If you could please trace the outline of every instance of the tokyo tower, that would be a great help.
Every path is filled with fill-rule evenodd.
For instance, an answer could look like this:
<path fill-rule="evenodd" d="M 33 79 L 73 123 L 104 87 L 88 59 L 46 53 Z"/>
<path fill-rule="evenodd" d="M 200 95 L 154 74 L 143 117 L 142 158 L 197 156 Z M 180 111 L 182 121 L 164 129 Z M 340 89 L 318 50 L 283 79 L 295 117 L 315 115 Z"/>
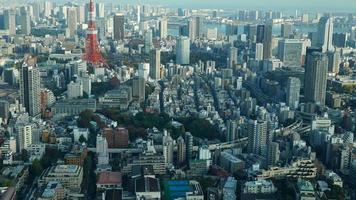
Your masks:
<path fill-rule="evenodd" d="M 94 5 L 93 0 L 90 0 L 89 7 L 89 16 L 87 33 L 85 47 L 85 53 L 83 57 L 83 59 L 87 61 L 87 62 L 95 67 L 100 67 L 106 64 L 104 59 L 100 52 L 99 46 L 97 38 L 97 33 L 95 21 L 94 10 Z"/>

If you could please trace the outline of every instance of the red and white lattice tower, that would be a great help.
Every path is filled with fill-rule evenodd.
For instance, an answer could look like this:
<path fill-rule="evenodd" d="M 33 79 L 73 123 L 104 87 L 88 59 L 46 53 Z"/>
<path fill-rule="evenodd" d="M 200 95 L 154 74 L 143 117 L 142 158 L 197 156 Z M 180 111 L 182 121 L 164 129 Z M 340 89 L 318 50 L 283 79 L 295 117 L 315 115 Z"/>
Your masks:
<path fill-rule="evenodd" d="M 89 16 L 87 33 L 85 47 L 85 53 L 83 58 L 90 64 L 91 64 L 95 67 L 102 67 L 105 65 L 105 61 L 101 53 L 100 52 L 99 44 L 97 38 L 97 33 L 94 13 L 95 15 L 94 8 L 95 10 L 93 0 L 90 0 L 89 7 Z"/>

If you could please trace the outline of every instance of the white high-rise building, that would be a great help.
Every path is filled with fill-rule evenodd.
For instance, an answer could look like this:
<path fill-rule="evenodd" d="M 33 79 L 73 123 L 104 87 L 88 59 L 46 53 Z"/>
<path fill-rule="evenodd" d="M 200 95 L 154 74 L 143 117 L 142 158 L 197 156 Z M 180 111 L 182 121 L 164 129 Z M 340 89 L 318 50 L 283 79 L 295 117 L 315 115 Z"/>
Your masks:
<path fill-rule="evenodd" d="M 167 38 L 168 32 L 168 23 L 167 18 L 162 18 L 159 22 L 159 28 L 160 38 L 163 39 Z"/>
<path fill-rule="evenodd" d="M 163 153 L 165 160 L 166 167 L 167 167 L 173 164 L 173 159 L 174 145 L 174 141 L 171 137 L 167 131 L 164 131 L 163 142 Z"/>
<path fill-rule="evenodd" d="M 77 9 L 73 7 L 72 8 L 68 8 L 67 11 L 67 26 L 69 30 L 69 36 L 72 37 L 76 35 L 77 27 L 77 21 L 78 23 L 77 16 L 78 18 L 77 13 Z"/>
<path fill-rule="evenodd" d="M 5 29 L 7 29 L 8 30 L 10 35 L 16 35 L 16 12 L 13 10 L 5 10 L 4 13 L 4 23 Z"/>
<path fill-rule="evenodd" d="M 25 125 L 20 125 L 16 127 L 17 132 L 18 152 L 20 152 L 24 149 L 27 149 L 32 143 L 32 128 L 31 124 L 27 124 Z"/>
<path fill-rule="evenodd" d="M 322 52 L 334 51 L 334 48 L 332 44 L 333 32 L 333 19 L 330 17 L 329 17 L 323 16 L 325 17 L 321 17 L 318 24 L 317 35 L 317 45 L 322 48 Z"/>
<path fill-rule="evenodd" d="M 256 43 L 255 48 L 255 60 L 262 61 L 263 59 L 263 43 Z"/>
<path fill-rule="evenodd" d="M 186 65 L 190 64 L 190 39 L 187 37 L 180 37 L 177 39 L 176 48 L 176 62 L 177 64 Z"/>
<path fill-rule="evenodd" d="M 257 120 L 250 120 L 249 119 L 247 128 L 248 132 L 248 149 L 250 153 L 266 156 L 267 154 L 267 121 Z"/>
<path fill-rule="evenodd" d="M 286 93 L 286 102 L 288 106 L 292 109 L 294 109 L 298 108 L 299 102 L 300 91 L 301 85 L 300 79 L 295 77 L 289 77 L 287 82 Z"/>
<path fill-rule="evenodd" d="M 97 18 L 101 18 L 105 17 L 105 4 L 103 3 L 97 3 L 96 6 L 96 16 Z"/>
<path fill-rule="evenodd" d="M 67 98 L 70 99 L 78 98 L 83 96 L 83 87 L 81 83 L 82 82 L 75 82 L 71 81 L 67 86 Z"/>
<path fill-rule="evenodd" d="M 154 49 L 156 50 L 151 50 L 150 57 L 150 68 L 149 73 L 151 78 L 155 80 L 161 79 L 160 78 L 161 74 L 160 76 L 161 60 L 161 51 L 158 49 Z"/>
<path fill-rule="evenodd" d="M 303 43 L 301 40 L 297 39 L 283 39 L 285 40 L 280 40 L 278 43 L 278 57 L 282 62 L 283 60 L 283 66 L 286 67 L 301 67 L 302 65 L 302 59 Z"/>
<path fill-rule="evenodd" d="M 150 64 L 148 63 L 141 63 L 139 64 L 138 73 L 139 77 L 145 78 L 143 79 L 146 81 L 147 81 L 150 73 Z"/>
<path fill-rule="evenodd" d="M 96 142 L 96 152 L 98 156 L 98 165 L 107 165 L 109 164 L 109 160 L 108 145 L 106 138 L 100 135 L 97 135 Z"/>
<path fill-rule="evenodd" d="M 30 35 L 31 33 L 31 18 L 28 12 L 26 11 L 25 11 L 21 13 L 21 33 L 25 35 Z"/>

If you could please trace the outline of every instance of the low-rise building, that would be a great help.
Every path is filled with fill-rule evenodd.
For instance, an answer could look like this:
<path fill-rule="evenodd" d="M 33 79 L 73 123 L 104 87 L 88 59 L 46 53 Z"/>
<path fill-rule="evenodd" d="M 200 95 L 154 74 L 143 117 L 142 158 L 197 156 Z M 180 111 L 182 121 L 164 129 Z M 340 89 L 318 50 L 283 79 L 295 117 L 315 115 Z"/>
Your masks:
<path fill-rule="evenodd" d="M 100 172 L 98 175 L 97 183 L 96 183 L 98 191 L 99 190 L 118 189 L 121 188 L 122 188 L 122 177 L 120 172 L 116 172 L 106 171 L 104 172 Z"/>

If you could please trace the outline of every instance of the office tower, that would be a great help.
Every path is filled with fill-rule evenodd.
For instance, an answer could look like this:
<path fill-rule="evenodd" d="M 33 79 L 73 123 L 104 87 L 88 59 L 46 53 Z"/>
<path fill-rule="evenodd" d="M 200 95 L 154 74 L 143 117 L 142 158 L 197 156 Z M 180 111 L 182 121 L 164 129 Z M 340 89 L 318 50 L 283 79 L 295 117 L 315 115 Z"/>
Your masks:
<path fill-rule="evenodd" d="M 318 25 L 317 34 L 317 46 L 322 48 L 322 52 L 326 52 L 330 51 L 333 52 L 334 50 L 334 48 L 332 44 L 333 32 L 333 19 L 325 16 L 325 17 L 320 18 Z"/>
<path fill-rule="evenodd" d="M 177 12 L 178 16 L 182 17 L 183 15 L 184 17 L 184 9 L 182 8 L 178 8 Z"/>
<path fill-rule="evenodd" d="M 2 121 L 2 123 L 8 124 L 7 123 L 9 116 L 9 102 L 5 100 L 0 100 L 0 117 Z"/>
<path fill-rule="evenodd" d="M 196 37 L 196 27 L 195 22 L 192 18 L 189 22 L 188 20 L 188 26 L 189 38 L 192 40 L 190 41 L 195 41 Z"/>
<path fill-rule="evenodd" d="M 6 28 L 9 32 L 9 35 L 16 35 L 16 14 L 14 10 L 5 10 L 4 13 L 4 24 L 5 30 Z"/>
<path fill-rule="evenodd" d="M 165 131 L 164 134 L 162 143 L 163 147 L 163 154 L 165 161 L 166 167 L 172 165 L 173 163 L 174 144 L 174 140 L 172 138 L 169 134 L 169 133 Z"/>
<path fill-rule="evenodd" d="M 318 52 L 313 52 L 308 54 L 307 55 L 305 69 L 305 85 L 304 83 L 305 91 L 305 100 L 308 102 L 316 103 L 321 105 L 325 105 L 326 86 L 327 82 L 328 60 L 327 56 L 325 54 Z"/>
<path fill-rule="evenodd" d="M 181 165 L 185 163 L 186 161 L 186 145 L 184 140 L 182 136 L 179 136 L 177 140 L 178 152 L 178 165 Z"/>
<path fill-rule="evenodd" d="M 159 23 L 159 35 L 161 39 L 163 39 L 167 38 L 168 32 L 168 22 L 166 18 L 164 18 L 160 20 Z"/>
<path fill-rule="evenodd" d="M 17 143 L 18 151 L 18 152 L 22 152 L 22 150 L 27 149 L 32 143 L 32 128 L 31 124 L 21 124 L 16 127 L 17 139 L 18 145 Z"/>
<path fill-rule="evenodd" d="M 242 21 L 247 20 L 248 12 L 247 10 L 240 10 L 238 14 L 238 17 L 240 21 Z"/>
<path fill-rule="evenodd" d="M 282 62 L 283 60 L 283 66 L 286 67 L 301 67 L 302 65 L 302 57 L 303 45 L 302 41 L 301 41 L 297 39 L 283 39 L 278 42 L 278 57 Z"/>
<path fill-rule="evenodd" d="M 208 40 L 216 40 L 218 36 L 218 32 L 217 28 L 208 28 L 207 31 L 207 35 L 206 35 Z"/>
<path fill-rule="evenodd" d="M 291 109 L 295 109 L 298 108 L 299 102 L 300 91 L 301 85 L 300 79 L 295 77 L 289 77 L 287 82 L 286 91 L 286 103 Z"/>
<path fill-rule="evenodd" d="M 87 75 L 85 75 L 81 77 L 77 80 L 81 83 L 83 91 L 83 96 L 85 93 L 88 97 L 89 96 L 91 95 L 91 80 L 89 76 Z"/>
<path fill-rule="evenodd" d="M 234 47 L 230 47 L 229 54 L 229 65 L 228 67 L 232 68 L 237 64 L 238 60 L 238 49 Z"/>
<path fill-rule="evenodd" d="M 96 6 L 96 16 L 97 18 L 101 18 L 105 17 L 105 4 L 103 3 L 97 3 Z"/>
<path fill-rule="evenodd" d="M 238 135 L 237 128 L 238 125 L 236 121 L 234 120 L 228 120 L 227 123 L 227 128 L 226 141 L 233 141 L 237 139 L 238 139 Z"/>
<path fill-rule="evenodd" d="M 138 75 L 139 77 L 143 77 L 145 81 L 147 81 L 150 73 L 150 64 L 148 63 L 140 63 L 138 67 Z"/>
<path fill-rule="evenodd" d="M 69 35 L 70 37 L 74 37 L 76 35 L 77 29 L 77 21 L 78 23 L 77 16 L 77 9 L 74 7 L 72 7 L 67 9 L 67 26 L 69 30 Z"/>
<path fill-rule="evenodd" d="M 182 65 L 186 65 L 190 64 L 190 41 L 188 37 L 187 37 L 182 36 L 177 39 L 176 48 L 176 63 Z"/>
<path fill-rule="evenodd" d="M 108 165 L 109 163 L 108 143 L 105 137 L 99 134 L 98 133 L 96 140 L 96 146 L 97 160 L 97 164 L 100 165 Z"/>
<path fill-rule="evenodd" d="M 305 14 L 302 14 L 301 18 L 301 22 L 303 23 L 307 23 L 305 24 L 309 23 L 309 15 L 307 13 L 303 13 Z"/>
<path fill-rule="evenodd" d="M 152 31 L 152 29 L 148 29 L 145 33 L 144 38 L 144 43 L 145 47 L 144 47 L 146 55 L 147 54 L 151 51 L 151 50 L 153 47 L 152 36 L 153 38 L 152 34 L 153 36 Z"/>
<path fill-rule="evenodd" d="M 77 21 L 80 25 L 81 24 L 85 22 L 85 7 L 82 5 L 76 7 L 77 11 Z"/>
<path fill-rule="evenodd" d="M 156 80 L 160 79 L 160 75 L 161 61 L 161 51 L 158 49 L 153 49 L 155 50 L 151 50 L 150 55 L 150 76 L 151 78 Z"/>
<path fill-rule="evenodd" d="M 186 151 L 186 159 L 188 162 L 188 164 L 193 157 L 193 137 L 191 133 L 190 132 L 186 132 L 185 135 Z"/>
<path fill-rule="evenodd" d="M 36 68 L 36 63 L 35 59 L 28 56 L 26 56 L 23 64 L 20 71 L 20 92 L 21 104 L 23 105 L 30 116 L 34 116 L 40 113 L 40 73 L 37 67 Z"/>
<path fill-rule="evenodd" d="M 340 51 L 338 50 L 333 51 L 335 52 L 327 52 L 328 62 L 328 71 L 334 73 L 338 74 L 339 72 L 339 66 L 341 62 L 340 53 Z"/>
<path fill-rule="evenodd" d="M 179 36 L 184 36 L 189 37 L 189 25 L 181 25 L 179 28 Z"/>
<path fill-rule="evenodd" d="M 144 101 L 145 99 L 145 79 L 142 77 L 137 76 L 133 78 L 132 88 L 132 95 L 134 99 L 140 102 Z"/>
<path fill-rule="evenodd" d="M 198 38 L 202 36 L 203 34 L 203 17 L 201 16 L 195 16 L 191 22 L 192 22 L 191 26 L 193 26 L 191 31 L 195 33 L 194 38 Z M 191 28 L 188 29 L 191 30 Z"/>
<path fill-rule="evenodd" d="M 256 43 L 263 43 L 264 40 L 265 28 L 267 26 L 263 25 L 258 25 L 256 31 Z"/>
<path fill-rule="evenodd" d="M 255 46 L 255 60 L 260 61 L 264 60 L 263 59 L 263 44 L 261 43 L 256 43 Z"/>
<path fill-rule="evenodd" d="M 26 11 L 21 12 L 20 21 L 21 19 L 20 25 L 21 23 L 21 34 L 28 35 L 30 35 L 31 31 L 31 19 L 29 14 L 28 11 L 24 10 Z"/>
<path fill-rule="evenodd" d="M 257 120 L 249 120 L 247 125 L 248 137 L 248 151 L 251 153 L 266 156 L 267 152 L 267 121 Z"/>
<path fill-rule="evenodd" d="M 268 146 L 267 164 L 269 166 L 274 166 L 278 163 L 280 155 L 279 144 L 275 142 L 271 142 Z"/>
<path fill-rule="evenodd" d="M 244 26 L 244 30 L 243 33 L 247 35 L 248 39 L 252 42 L 256 42 L 257 34 L 257 25 L 248 24 Z"/>
<path fill-rule="evenodd" d="M 104 40 L 108 31 L 107 26 L 107 19 L 105 18 L 98 18 L 96 21 L 97 28 L 98 34 L 97 33 L 99 40 Z"/>
<path fill-rule="evenodd" d="M 32 14 L 33 19 L 31 20 L 35 21 L 39 20 L 40 16 L 40 4 L 35 2 L 33 4 L 32 2 L 33 12 L 33 16 Z"/>
<path fill-rule="evenodd" d="M 280 36 L 284 38 L 288 38 L 292 33 L 293 25 L 289 23 L 285 23 L 281 25 L 281 34 Z"/>
<path fill-rule="evenodd" d="M 47 1 L 45 2 L 44 3 L 43 16 L 46 17 L 47 17 L 51 16 L 52 12 L 52 2 Z"/>
<path fill-rule="evenodd" d="M 263 49 L 264 59 L 270 59 L 272 56 L 272 30 L 273 22 L 269 21 L 271 22 L 267 22 L 267 23 L 264 30 L 263 45 L 264 51 Z"/>
<path fill-rule="evenodd" d="M 136 10 L 137 12 L 136 13 L 137 23 L 139 24 L 141 21 L 141 6 L 139 5 L 137 5 Z"/>
<path fill-rule="evenodd" d="M 333 39 L 332 43 L 336 49 L 336 47 L 338 48 L 342 48 L 346 47 L 346 43 L 348 39 L 348 34 L 344 33 L 333 33 Z"/>
<path fill-rule="evenodd" d="M 114 39 L 117 40 L 124 40 L 125 24 L 124 25 L 125 21 L 125 16 L 121 13 L 119 13 L 114 16 Z"/>
<path fill-rule="evenodd" d="M 230 23 L 226 24 L 226 36 L 238 35 L 238 25 L 233 23 Z"/>
<path fill-rule="evenodd" d="M 96 16 L 96 12 L 95 5 L 96 4 L 92 3 L 92 9 L 91 6 L 91 2 L 87 3 L 86 3 L 84 8 L 85 12 L 84 10 L 85 14 L 85 22 L 89 22 L 90 18 L 93 17 L 95 20 Z M 90 16 L 91 14 L 92 16 Z"/>
<path fill-rule="evenodd" d="M 71 81 L 67 86 L 67 98 L 69 99 L 73 99 L 78 98 L 83 96 L 83 87 L 81 83 L 79 82 L 75 82 Z"/>

